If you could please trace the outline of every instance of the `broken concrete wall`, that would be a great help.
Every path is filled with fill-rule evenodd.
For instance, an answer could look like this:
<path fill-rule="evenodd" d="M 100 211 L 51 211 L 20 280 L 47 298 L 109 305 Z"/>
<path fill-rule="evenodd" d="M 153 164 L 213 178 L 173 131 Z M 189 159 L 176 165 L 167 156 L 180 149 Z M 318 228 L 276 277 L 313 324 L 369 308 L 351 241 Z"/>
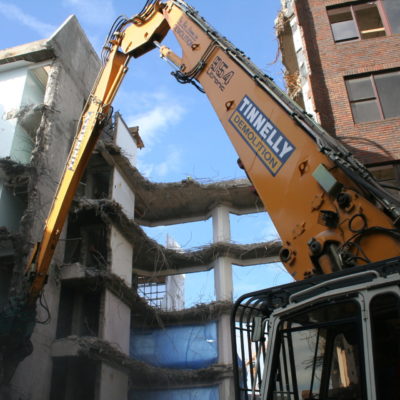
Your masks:
<path fill-rule="evenodd" d="M 34 144 L 36 127 L 41 117 L 40 109 L 43 104 L 47 74 L 43 67 L 21 64 L 17 68 L 9 69 L 9 65 L 0 65 L 0 137 L 2 145 L 0 149 L 0 158 L 23 164 L 29 164 Z M 20 221 L 26 206 L 25 202 L 15 193 L 15 189 L 11 190 L 4 178 L 0 178 L 0 225 L 15 233 L 18 231 Z"/>
<path fill-rule="evenodd" d="M 100 307 L 102 294 L 102 289 L 92 282 L 86 281 L 86 285 L 82 284 L 73 285 L 68 281 L 61 281 L 60 303 L 58 313 L 56 338 L 63 338 L 71 335 L 86 336 L 97 336 L 99 332 Z"/>
<path fill-rule="evenodd" d="M 131 288 L 126 284 L 125 280 L 110 271 L 91 268 L 90 268 L 77 263 L 69 265 L 63 265 L 59 271 L 59 278 L 62 282 L 67 283 L 71 286 L 80 284 L 90 291 L 102 290 L 106 288 L 125 303 L 131 310 L 131 315 L 134 326 L 148 328 L 162 328 L 166 326 L 187 324 L 206 323 L 210 321 L 218 319 L 221 315 L 230 313 L 232 306 L 232 302 L 217 302 L 206 304 L 199 304 L 194 307 L 176 311 L 169 311 L 153 308 Z"/>
<path fill-rule="evenodd" d="M 281 0 L 282 8 L 275 22 L 276 32 L 282 57 L 282 62 L 285 67 L 284 77 L 289 96 L 293 98 L 299 105 L 316 118 L 318 118 L 315 112 L 315 106 L 312 97 L 310 82 L 309 78 L 310 72 L 310 67 L 307 58 L 306 50 L 303 38 L 302 26 L 299 23 L 295 12 L 293 0 Z"/>
<path fill-rule="evenodd" d="M 170 275 L 211 269 L 214 261 L 219 257 L 227 257 L 233 260 L 239 265 L 247 265 L 256 259 L 260 261 L 255 264 L 271 258 L 276 258 L 281 247 L 280 241 L 275 241 L 245 245 L 230 243 L 218 242 L 188 251 L 183 252 L 163 247 L 146 235 L 141 227 L 127 217 L 123 212 L 120 205 L 107 199 L 99 200 L 82 199 L 74 204 L 73 212 L 80 214 L 94 212 L 106 224 L 114 225 L 128 240 L 135 244 L 135 248 L 133 260 L 133 271 L 148 276 L 155 274 L 162 275 Z"/>
<path fill-rule="evenodd" d="M 52 353 L 57 357 L 65 356 L 76 349 L 75 345 L 92 348 L 85 354 L 98 359 L 93 352 L 97 352 L 93 346 L 98 347 L 103 361 L 100 372 L 101 392 L 108 393 L 112 384 L 116 384 L 120 391 L 125 386 L 126 378 L 122 371 L 128 367 L 133 396 L 138 396 L 140 391 L 136 393 L 136 389 L 158 386 L 163 389 L 176 386 L 190 386 L 198 383 L 199 378 L 203 384 L 209 381 L 215 382 L 216 377 L 210 378 L 215 371 L 214 366 L 217 355 L 216 321 L 223 314 L 229 314 L 233 303 L 202 304 L 194 308 L 171 312 L 163 311 L 151 307 L 131 290 L 122 278 L 107 270 L 94 270 L 75 264 L 62 267 L 60 277 L 63 283 L 71 285 L 81 285 L 87 289 L 106 290 L 113 293 L 113 301 L 106 299 L 107 307 L 117 307 L 104 313 L 107 317 L 107 326 L 113 328 L 107 332 L 108 340 L 77 338 L 65 338 L 56 344 L 57 349 L 64 343 L 63 352 Z M 131 359 L 127 356 L 121 344 L 121 339 L 127 331 L 123 321 L 119 320 L 125 307 L 129 307 L 132 317 L 133 333 L 131 337 Z M 110 357 L 112 347 L 119 349 L 119 358 Z M 185 368 L 199 368 L 189 373 Z M 171 365 L 175 368 L 184 366 L 184 369 L 170 369 Z M 108 389 L 104 389 L 104 382 L 108 382 Z M 124 307 L 119 303 L 117 299 L 122 300 Z M 204 346 L 210 351 L 204 352 Z M 172 365 L 175 359 L 178 364 Z"/>
<path fill-rule="evenodd" d="M 91 272 L 83 266 L 73 265 L 63 267 L 63 276 L 67 274 L 67 269 L 76 271 L 75 279 L 95 280 L 105 291 L 101 322 L 104 327 L 99 336 L 107 343 L 116 343 L 123 354 L 126 350 L 125 333 L 128 328 L 127 307 L 132 316 L 131 350 L 132 362 L 145 361 L 143 379 L 149 382 L 154 364 L 165 367 L 157 373 L 157 379 L 166 381 L 161 386 L 165 396 L 171 386 L 191 387 L 190 382 L 174 382 L 170 380 L 171 368 L 175 369 L 203 367 L 208 370 L 215 361 L 225 366 L 231 365 L 230 349 L 227 339 L 229 335 L 229 311 L 232 306 L 230 302 L 199 306 L 193 309 L 162 313 L 159 309 L 152 308 L 134 292 L 139 282 L 134 279 L 133 290 L 129 290 L 130 282 L 126 278 L 129 270 L 152 282 L 164 285 L 171 275 L 212 269 L 218 259 L 235 260 L 241 265 L 264 262 L 277 257 L 280 247 L 279 241 L 242 245 L 230 242 L 229 235 L 217 236 L 215 243 L 188 251 L 177 248 L 165 248 L 149 238 L 121 204 L 121 199 L 96 199 L 80 198 L 75 201 L 71 214 L 76 221 L 97 220 L 106 226 L 110 226 L 110 239 L 111 257 L 105 270 Z M 100 142 L 96 150 L 109 164 L 119 171 L 121 186 L 133 187 L 138 201 L 148 209 L 147 217 L 151 211 L 153 218 L 171 221 L 169 213 L 184 214 L 181 223 L 188 218 L 203 219 L 215 214 L 210 209 L 210 204 L 222 199 L 233 199 L 247 210 L 256 210 L 257 196 L 250 191 L 248 182 L 226 182 L 203 185 L 193 181 L 168 184 L 154 184 L 145 180 L 132 165 L 122 149 L 113 142 Z M 218 381 L 217 391 L 222 398 L 230 398 L 232 393 L 232 376 L 226 376 Z M 197 342 L 212 348 L 212 356 L 203 347 L 200 351 Z M 214 336 L 209 336 L 205 331 L 211 324 L 214 330 Z M 117 382 L 124 377 L 113 370 Z M 135 379 L 133 394 L 140 387 Z M 182 339 L 180 331 L 186 333 L 186 337 Z M 222 227 L 230 230 L 222 220 Z M 72 272 L 67 279 L 74 279 Z M 224 213 L 229 214 L 229 206 Z M 202 383 L 210 384 L 211 380 Z M 161 210 L 157 207 L 162 203 Z"/>
<path fill-rule="evenodd" d="M 144 389 L 151 390 L 179 387 L 190 387 L 204 385 L 214 385 L 225 377 L 232 376 L 232 367 L 215 364 L 207 368 L 203 368 L 195 370 L 187 369 L 171 369 L 155 367 L 145 363 L 128 357 L 111 344 L 97 338 L 89 337 L 80 337 L 72 336 L 55 342 L 52 347 L 52 352 L 54 357 L 80 356 L 88 359 L 102 361 L 111 366 L 128 373 L 131 387 L 137 390 Z"/>
<path fill-rule="evenodd" d="M 20 60 L 34 67 L 36 62 L 46 62 L 49 67 L 48 79 L 43 101 L 40 122 L 33 136 L 33 147 L 30 163 L 32 170 L 28 185 L 29 194 L 26 211 L 21 219 L 20 231 L 24 233 L 25 243 L 22 254 L 27 255 L 31 246 L 40 239 L 44 222 L 46 218 L 75 133 L 76 125 L 92 84 L 97 74 L 99 67 L 98 59 L 75 17 L 70 17 L 50 39 L 32 44 L 32 53 L 28 45 L 0 52 L 1 64 L 6 64 L 13 69 L 12 61 Z M 48 398 L 50 387 L 52 362 L 50 348 L 56 332 L 59 287 L 55 274 L 51 272 L 44 294 L 47 301 L 47 311 L 39 307 L 38 314 L 39 321 L 51 316 L 50 322 L 46 325 L 37 324 L 32 338 L 34 350 L 33 354 L 21 363 L 15 375 L 11 385 L 13 396 L 19 399 L 41 400 Z M 52 264 L 62 264 L 63 242 L 61 239 Z M 19 265 L 14 272 L 13 284 L 17 286 L 21 279 L 23 265 Z M 27 102 L 32 101 L 32 92 Z"/>
<path fill-rule="evenodd" d="M 142 225 L 149 226 L 170 225 L 179 223 L 204 220 L 209 218 L 211 209 L 217 204 L 230 204 L 231 212 L 239 215 L 263 211 L 264 207 L 252 186 L 247 179 L 242 179 L 217 182 L 211 182 L 207 184 L 200 183 L 192 179 L 186 179 L 180 182 L 168 183 L 153 183 L 143 177 L 137 169 L 133 167 L 123 149 L 113 143 L 99 141 L 97 151 L 110 163 L 125 172 L 124 176 L 128 185 L 135 190 L 135 221 Z"/>

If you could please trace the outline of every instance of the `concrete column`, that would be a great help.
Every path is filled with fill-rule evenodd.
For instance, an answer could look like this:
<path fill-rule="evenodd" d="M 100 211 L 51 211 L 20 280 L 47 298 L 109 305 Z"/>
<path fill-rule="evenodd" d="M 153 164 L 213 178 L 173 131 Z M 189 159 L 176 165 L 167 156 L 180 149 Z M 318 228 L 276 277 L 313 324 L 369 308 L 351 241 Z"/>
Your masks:
<path fill-rule="evenodd" d="M 233 297 L 232 265 L 230 259 L 225 257 L 219 257 L 214 264 L 214 273 L 216 301 L 232 301 Z M 218 321 L 218 363 L 227 365 L 232 364 L 232 351 L 230 325 L 230 315 L 222 315 Z M 213 242 L 229 242 L 231 238 L 229 212 L 229 208 L 224 205 L 219 205 L 212 211 L 213 231 Z M 233 379 L 227 378 L 222 381 L 219 388 L 220 400 L 227 400 L 232 399 L 234 395 L 233 386 Z"/>
<path fill-rule="evenodd" d="M 231 334 L 230 325 L 230 315 L 222 315 L 219 320 L 219 325 L 220 325 L 218 333 L 219 357 L 219 362 L 223 364 L 231 364 L 232 362 Z"/>
<path fill-rule="evenodd" d="M 108 365 L 103 362 L 100 369 L 100 377 L 99 381 L 100 383 L 98 399 L 101 400 L 109 400 L 113 399 L 118 400 L 126 400 L 128 395 L 129 381 L 127 374 Z"/>
<path fill-rule="evenodd" d="M 220 384 L 220 400 L 230 400 L 235 398 L 235 394 L 234 385 L 233 379 L 229 378 L 225 378 Z"/>
<path fill-rule="evenodd" d="M 111 256 L 111 267 L 110 265 L 111 272 L 115 274 L 125 281 L 128 286 L 131 286 L 132 282 L 132 267 L 133 247 L 131 243 L 118 231 L 118 229 L 113 226 L 111 228 L 110 240 Z"/>
<path fill-rule="evenodd" d="M 129 355 L 130 325 L 131 309 L 110 291 L 106 288 L 104 296 L 104 306 L 102 320 L 100 324 L 100 338 L 107 341 L 112 344 L 125 354 Z"/>
<path fill-rule="evenodd" d="M 224 205 L 219 205 L 213 209 L 212 213 L 213 231 L 213 242 L 223 242 L 230 241 L 231 237 L 230 231 L 230 227 L 229 208 Z"/>
<path fill-rule="evenodd" d="M 233 288 L 232 277 L 232 266 L 229 259 L 222 257 L 216 260 L 214 264 L 214 275 L 216 299 L 218 301 L 231 301 Z M 229 208 L 224 205 L 219 205 L 212 211 L 213 233 L 213 242 L 229 242 L 231 237 L 230 228 Z"/>
<path fill-rule="evenodd" d="M 106 289 L 103 297 L 104 305 L 102 319 L 100 325 L 100 337 L 114 345 L 119 350 L 129 356 L 130 330 L 131 310 L 122 300 Z M 132 278 L 132 258 L 133 250 L 132 246 L 121 234 L 114 226 L 112 226 L 110 238 L 111 256 L 111 264 L 110 269 L 112 273 L 123 279 L 128 286 L 131 286 Z M 116 399 L 121 400 L 126 400 L 128 393 L 128 374 L 102 362 L 100 370 L 100 382 L 98 398 L 100 400 Z"/>
<path fill-rule="evenodd" d="M 232 301 L 233 295 L 232 267 L 230 259 L 223 257 L 219 257 L 214 263 L 214 280 L 216 299 L 218 301 Z"/>

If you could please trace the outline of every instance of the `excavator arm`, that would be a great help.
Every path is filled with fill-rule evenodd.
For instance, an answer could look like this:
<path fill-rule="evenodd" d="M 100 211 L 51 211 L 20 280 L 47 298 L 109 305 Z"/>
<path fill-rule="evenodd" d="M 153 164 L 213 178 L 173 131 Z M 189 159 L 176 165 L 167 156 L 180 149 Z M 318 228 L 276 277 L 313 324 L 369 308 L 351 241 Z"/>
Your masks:
<path fill-rule="evenodd" d="M 282 240 L 281 260 L 289 272 L 299 281 L 314 274 L 328 273 L 348 267 L 400 255 L 399 237 L 394 225 L 398 219 L 398 202 L 382 191 L 365 168 L 358 163 L 343 146 L 331 137 L 288 97 L 240 51 L 211 27 L 190 7 L 180 0 L 168 2 L 164 14 L 182 49 L 182 54 L 177 75 L 180 81 L 190 81 L 195 80 L 201 84 L 237 152 L 246 171 L 279 233 Z M 162 47 L 160 51 L 168 57 L 168 50 Z"/>
<path fill-rule="evenodd" d="M 394 225 L 399 215 L 399 205 L 379 188 L 366 169 L 353 159 L 347 150 L 330 136 L 290 99 L 238 49 L 222 37 L 183 0 L 169 0 L 165 4 L 157 0 L 148 2 L 140 14 L 128 20 L 120 20 L 109 34 L 103 54 L 104 63 L 81 118 L 77 133 L 65 169 L 46 223 L 43 236 L 27 266 L 32 278 L 29 300 L 34 302 L 43 288 L 53 254 L 77 187 L 99 135 L 99 127 L 107 119 L 113 99 L 128 69 L 128 62 L 159 46 L 162 56 L 177 65 L 176 77 L 181 83 L 198 82 L 206 93 L 281 237 L 283 244 L 281 259 L 288 270 L 296 279 L 303 279 L 315 273 L 327 273 L 350 266 L 384 259 L 400 255 L 399 239 Z M 166 47 L 159 44 L 171 29 L 183 51 L 179 57 Z"/>
<path fill-rule="evenodd" d="M 74 196 L 85 169 L 99 137 L 102 125 L 110 116 L 112 103 L 126 73 L 128 69 L 128 63 L 131 57 L 138 57 L 155 47 L 154 41 L 163 39 L 168 31 L 168 26 L 161 12 L 162 5 L 158 3 L 145 9 L 140 15 L 128 20 L 121 20 L 114 30 L 107 39 L 103 52 L 103 64 L 81 116 L 77 131 L 59 185 L 46 221 L 42 238 L 33 250 L 26 267 L 26 272 L 31 282 L 28 297 L 28 302 L 33 304 L 40 294 L 46 282 L 48 272 L 52 258 Z"/>
<path fill-rule="evenodd" d="M 400 256 L 399 234 L 396 228 L 400 214 L 399 203 L 379 187 L 367 170 L 351 156 L 349 152 L 318 125 L 284 93 L 239 50 L 219 34 L 183 0 L 169 0 L 163 4 L 160 0 L 149 0 L 140 14 L 130 19 L 118 19 L 108 37 L 103 53 L 103 65 L 83 112 L 71 150 L 45 226 L 41 242 L 37 244 L 28 262 L 26 270 L 29 282 L 27 304 L 33 307 L 45 284 L 51 261 L 77 187 L 100 133 L 100 128 L 110 115 L 112 102 L 127 71 L 130 59 L 139 57 L 159 46 L 162 56 L 177 66 L 174 75 L 180 83 L 193 83 L 206 93 L 241 160 L 246 171 L 280 235 L 283 244 L 280 257 L 288 271 L 298 280 L 317 274 L 325 274 L 348 267 Z M 173 33 L 182 50 L 180 57 L 160 44 L 170 29 Z"/>

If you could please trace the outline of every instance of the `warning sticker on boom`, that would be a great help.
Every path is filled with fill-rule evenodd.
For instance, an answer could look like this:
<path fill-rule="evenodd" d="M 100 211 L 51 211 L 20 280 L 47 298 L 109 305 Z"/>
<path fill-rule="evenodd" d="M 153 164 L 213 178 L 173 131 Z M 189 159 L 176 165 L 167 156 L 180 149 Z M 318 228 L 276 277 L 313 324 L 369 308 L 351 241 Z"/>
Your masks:
<path fill-rule="evenodd" d="M 266 116 L 247 95 L 242 100 L 239 105 L 233 113 L 229 120 L 231 124 L 242 137 L 248 145 L 270 172 L 275 177 L 281 168 L 286 162 L 294 151 L 295 147 L 286 137 Z"/>

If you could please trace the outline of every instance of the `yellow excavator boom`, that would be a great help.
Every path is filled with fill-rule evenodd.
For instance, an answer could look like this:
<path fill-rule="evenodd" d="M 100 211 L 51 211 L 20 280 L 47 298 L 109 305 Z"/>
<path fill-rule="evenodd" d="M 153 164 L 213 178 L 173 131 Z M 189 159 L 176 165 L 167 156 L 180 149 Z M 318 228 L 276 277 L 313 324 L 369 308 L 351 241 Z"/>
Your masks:
<path fill-rule="evenodd" d="M 158 1 L 147 2 L 147 7 L 138 15 L 121 23 L 108 39 L 104 52 L 104 63 L 84 110 L 70 154 L 46 223 L 42 240 L 35 249 L 26 268 L 31 277 L 30 302 L 34 302 L 43 288 L 53 254 L 77 187 L 99 135 L 102 123 L 108 118 L 112 101 L 127 71 L 129 59 L 138 57 L 159 46 L 161 55 L 177 66 L 175 77 L 182 83 L 193 82 L 206 93 L 241 160 L 247 173 L 272 219 L 282 239 L 281 260 L 289 272 L 299 281 L 316 273 L 327 273 L 350 266 L 386 259 L 400 255 L 399 240 L 394 231 L 399 215 L 399 205 L 378 186 L 366 169 L 353 159 L 349 152 L 332 138 L 278 88 L 271 79 L 255 67 L 243 54 L 198 16 L 197 12 L 181 0 L 170 0 L 165 3 Z M 173 32 L 182 50 L 180 57 L 160 44 L 169 30 Z"/>

